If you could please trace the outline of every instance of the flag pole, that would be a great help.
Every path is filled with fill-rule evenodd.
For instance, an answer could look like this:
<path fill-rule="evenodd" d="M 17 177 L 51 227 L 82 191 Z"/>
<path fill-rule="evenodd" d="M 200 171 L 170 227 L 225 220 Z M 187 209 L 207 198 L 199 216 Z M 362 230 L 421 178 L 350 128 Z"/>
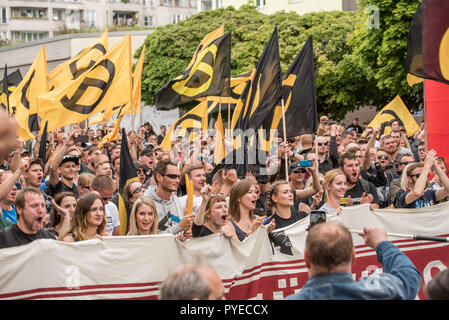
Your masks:
<path fill-rule="evenodd" d="M 285 118 L 285 112 L 284 99 L 282 96 L 281 100 L 282 110 L 283 129 L 284 141 L 284 145 L 286 145 L 287 141 L 286 127 Z M 285 163 L 285 167 L 286 181 L 289 182 L 288 173 L 288 159 L 286 153 L 284 156 Z"/>

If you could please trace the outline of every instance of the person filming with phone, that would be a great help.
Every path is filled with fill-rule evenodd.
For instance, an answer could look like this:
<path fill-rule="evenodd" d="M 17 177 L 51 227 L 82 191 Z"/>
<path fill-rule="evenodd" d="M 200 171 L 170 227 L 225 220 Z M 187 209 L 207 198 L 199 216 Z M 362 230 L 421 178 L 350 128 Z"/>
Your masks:
<path fill-rule="evenodd" d="M 368 300 L 372 299 L 381 300 L 414 300 L 420 288 L 422 276 L 408 257 L 392 243 L 388 239 L 387 232 L 383 229 L 375 227 L 365 227 L 359 235 L 363 237 L 365 244 L 376 251 L 377 257 L 383 268 L 383 273 L 374 273 L 355 281 L 352 275 L 352 266 L 355 260 L 355 254 L 352 236 L 348 229 L 341 224 L 325 223 L 319 223 L 310 227 L 306 240 L 304 255 L 305 262 L 308 269 L 309 278 L 300 291 L 285 298 L 289 300 L 327 300 L 331 299 L 338 300 Z"/>

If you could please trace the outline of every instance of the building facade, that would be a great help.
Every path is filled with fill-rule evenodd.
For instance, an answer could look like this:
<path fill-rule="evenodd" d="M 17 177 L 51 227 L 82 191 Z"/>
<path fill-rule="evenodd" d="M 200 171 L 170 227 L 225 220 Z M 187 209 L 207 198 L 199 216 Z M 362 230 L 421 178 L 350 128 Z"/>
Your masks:
<path fill-rule="evenodd" d="M 214 4 L 217 0 L 0 0 L 0 41 L 14 43 L 41 40 L 63 34 L 70 30 L 86 31 L 93 28 L 102 29 L 113 26 L 126 26 L 155 27 L 178 22 L 187 18 L 199 11 L 216 8 Z"/>
<path fill-rule="evenodd" d="M 254 5 L 259 8 L 260 12 L 267 14 L 272 14 L 278 11 L 293 11 L 299 14 L 303 14 L 313 12 L 338 10 L 339 11 L 353 11 L 357 10 L 357 5 L 356 0 L 253 0 Z M 223 6 L 226 7 L 231 6 L 238 8 L 242 5 L 247 4 L 249 0 L 221 0 Z"/>

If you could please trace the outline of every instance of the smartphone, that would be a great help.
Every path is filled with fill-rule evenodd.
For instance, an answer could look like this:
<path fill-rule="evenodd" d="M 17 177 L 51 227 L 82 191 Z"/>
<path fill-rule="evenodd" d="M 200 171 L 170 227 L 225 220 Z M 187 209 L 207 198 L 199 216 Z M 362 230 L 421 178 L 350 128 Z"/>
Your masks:
<path fill-rule="evenodd" d="M 310 217 L 310 224 L 309 228 L 316 224 L 321 223 L 325 223 L 326 221 L 326 213 L 325 211 L 317 210 L 311 210 L 309 215 Z"/>
<path fill-rule="evenodd" d="M 86 135 L 81 135 L 76 138 L 74 140 L 75 143 L 81 142 L 82 143 L 88 143 L 89 141 L 89 137 Z"/>
<path fill-rule="evenodd" d="M 310 160 L 300 160 L 300 167 L 312 167 L 312 161 Z"/>
<path fill-rule="evenodd" d="M 341 198 L 340 201 L 340 205 L 346 205 L 348 200 L 348 198 Z"/>

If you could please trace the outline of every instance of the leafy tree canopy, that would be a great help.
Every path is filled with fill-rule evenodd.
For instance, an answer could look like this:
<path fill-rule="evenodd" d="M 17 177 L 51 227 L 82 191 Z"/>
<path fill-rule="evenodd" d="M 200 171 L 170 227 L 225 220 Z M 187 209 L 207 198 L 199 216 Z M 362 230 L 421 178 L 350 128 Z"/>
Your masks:
<path fill-rule="evenodd" d="M 253 6 L 246 5 L 237 10 L 231 7 L 201 12 L 175 25 L 168 25 L 156 28 L 145 40 L 146 47 L 145 60 L 142 76 L 142 100 L 150 105 L 154 104 L 154 94 L 171 79 L 182 74 L 200 42 L 205 35 L 223 24 L 226 32 L 232 31 L 231 66 L 231 74 L 235 75 L 252 70 L 257 62 L 275 26 L 278 26 L 280 51 L 282 71 L 285 72 L 304 44 L 309 35 L 313 35 L 314 45 L 316 93 L 319 112 L 328 114 L 335 119 L 340 119 L 350 110 L 368 104 L 376 105 L 381 108 L 398 93 L 411 90 L 401 77 L 404 73 L 403 68 L 404 52 L 398 53 L 403 48 L 403 44 L 393 46 L 386 43 L 384 48 L 377 48 L 375 43 L 381 43 L 381 39 L 371 39 L 377 41 L 373 44 L 368 41 L 374 36 L 364 31 L 362 23 L 364 17 L 363 11 L 353 12 L 343 12 L 339 11 L 312 13 L 302 15 L 292 12 L 281 11 L 271 15 L 262 14 Z M 406 44 L 406 30 L 412 17 L 405 19 L 401 26 L 403 39 L 399 39 Z M 399 37 L 392 34 L 390 42 L 394 42 Z M 385 80 L 381 74 L 386 74 L 391 77 Z M 389 24 L 394 28 L 393 17 Z M 140 49 L 135 53 L 136 59 L 140 53 Z M 403 90 L 393 94 L 399 87 Z M 407 18 L 410 11 L 407 7 Z M 401 71 L 402 75 L 394 74 Z M 395 52 L 389 52 L 396 47 Z"/>

